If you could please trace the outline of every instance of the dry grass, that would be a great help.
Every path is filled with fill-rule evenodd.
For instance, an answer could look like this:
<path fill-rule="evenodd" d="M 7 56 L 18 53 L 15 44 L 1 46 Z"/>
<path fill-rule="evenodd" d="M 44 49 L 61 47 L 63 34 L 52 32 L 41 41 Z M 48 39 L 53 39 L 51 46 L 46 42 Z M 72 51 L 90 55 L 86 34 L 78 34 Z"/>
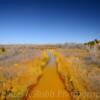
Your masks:
<path fill-rule="evenodd" d="M 54 46 L 48 46 L 40 47 L 40 49 L 38 45 L 35 49 L 33 46 L 14 46 L 8 47 L 10 46 L 5 46 L 5 51 L 1 53 L 0 54 L 0 100 L 17 100 L 26 99 L 28 90 L 31 86 L 34 87 L 37 83 L 38 79 L 43 73 L 43 69 L 47 69 L 45 67 L 47 66 L 46 64 L 51 60 L 56 67 L 51 69 L 53 70 L 52 71 L 47 68 L 48 69 L 44 74 L 45 76 L 42 81 L 42 84 L 39 85 L 45 86 L 52 81 L 56 81 L 57 77 L 51 79 L 45 79 L 48 78 L 53 77 L 54 74 L 56 77 L 59 73 L 60 78 L 61 79 L 58 78 L 60 84 L 62 82 L 67 92 L 71 97 L 72 95 L 73 100 L 98 100 L 100 99 L 100 48 L 96 49 L 92 48 L 87 49 L 87 47 L 82 46 L 82 48 L 78 47 L 71 47 L 67 48 Z M 55 82 L 52 82 L 54 86 L 53 88 L 56 87 Z M 51 62 L 48 66 L 53 66 Z M 49 56 L 48 51 L 51 51 Z M 50 55 L 53 55 L 53 57 L 50 57 Z M 56 61 L 54 60 L 56 57 Z M 57 75 L 56 69 L 58 73 Z"/>
<path fill-rule="evenodd" d="M 0 89 L 0 100 L 6 100 L 4 99 L 11 100 L 19 100 L 25 96 L 27 92 L 27 88 L 31 85 L 35 85 L 36 84 L 38 79 L 42 74 L 42 70 L 46 63 L 47 63 L 48 57 L 45 51 L 42 51 L 39 57 L 37 56 L 32 60 L 33 59 L 24 62 L 18 63 L 15 64 L 9 67 L 4 67 L 6 68 L 0 67 L 0 85 L 2 85 Z"/>
<path fill-rule="evenodd" d="M 100 91 L 100 79 L 99 81 L 100 75 L 100 69 L 97 64 L 92 64 L 94 63 L 87 64 L 85 60 L 87 59 L 84 60 L 84 58 L 85 58 L 90 54 L 87 51 L 83 50 L 84 51 L 80 50 L 72 50 L 68 49 L 70 50 L 62 50 L 58 51 L 58 54 L 57 51 L 54 51 L 54 55 L 56 56 L 56 60 L 58 68 L 58 71 L 62 80 L 63 80 L 67 91 L 69 91 L 71 95 L 72 95 L 74 100 L 76 99 L 77 100 L 98 100 L 99 97 L 100 100 L 100 95 L 98 96 L 97 95 Z M 67 57 L 66 55 L 67 53 Z"/>

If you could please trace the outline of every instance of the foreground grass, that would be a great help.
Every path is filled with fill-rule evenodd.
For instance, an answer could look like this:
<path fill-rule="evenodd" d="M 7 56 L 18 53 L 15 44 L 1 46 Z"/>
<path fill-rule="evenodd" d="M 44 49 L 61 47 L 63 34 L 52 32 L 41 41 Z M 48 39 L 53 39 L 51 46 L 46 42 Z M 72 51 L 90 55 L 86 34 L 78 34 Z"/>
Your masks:
<path fill-rule="evenodd" d="M 6 78 L 3 74 L 2 72 L 0 79 L 0 80 L 2 83 L 0 85 L 3 85 L 0 88 L 0 100 L 19 100 L 23 98 L 26 94 L 27 92 L 27 88 L 32 84 L 36 85 L 34 84 L 36 84 L 38 79 L 42 74 L 43 67 L 44 67 L 47 62 L 48 58 L 48 57 L 45 51 L 42 51 L 41 53 L 41 57 L 37 57 L 33 59 L 35 60 L 31 60 L 23 63 L 17 64 L 14 65 L 16 66 L 6 69 L 7 70 L 2 69 L 1 69 L 0 73 L 3 70 L 4 74 L 5 73 L 9 72 L 7 76 L 6 74 Z M 10 78 L 7 78 L 8 77 Z"/>
<path fill-rule="evenodd" d="M 100 78 L 99 72 L 100 74 L 100 69 L 95 67 L 97 66 L 92 64 L 93 67 L 92 68 L 89 64 L 87 68 L 87 64 L 84 63 L 86 62 L 79 60 L 83 57 L 80 58 L 80 56 L 69 56 L 67 57 L 56 52 L 57 51 L 52 51 L 52 52 L 56 58 L 56 62 L 58 67 L 58 70 L 59 74 L 65 85 L 66 90 L 69 91 L 70 94 L 73 98 L 73 100 L 98 100 L 100 99 L 100 95 L 98 95 L 100 89 L 98 84 L 98 86 L 97 85 L 99 81 L 99 76 Z M 89 70 L 88 68 L 89 66 Z"/>
<path fill-rule="evenodd" d="M 1 63 L 2 61 L 4 62 L 0 65 L 5 65 L 6 62 L 6 66 L 1 66 L 0 67 L 0 100 L 50 100 L 48 99 L 55 100 L 98 100 L 100 99 L 100 95 L 96 95 L 100 92 L 100 79 L 99 81 L 100 75 L 100 64 L 98 63 L 99 64 L 92 62 L 95 61 L 91 59 L 90 60 L 91 56 L 88 50 L 84 49 L 79 49 L 75 48 L 77 49 L 51 49 L 43 49 L 36 53 L 36 56 L 32 55 L 34 54 L 32 50 L 27 49 L 23 49 L 19 52 L 20 51 L 17 51 L 17 55 L 15 51 L 13 56 L 11 50 L 9 55 L 9 52 L 7 58 L 11 57 L 10 58 L 11 63 L 9 65 L 9 59 L 7 59 L 5 55 L 1 60 Z M 95 58 L 99 60 L 99 56 Z M 94 55 L 92 55 L 93 59 Z M 16 61 L 13 63 L 11 62 Z M 99 55 L 99 50 L 98 53 Z"/>

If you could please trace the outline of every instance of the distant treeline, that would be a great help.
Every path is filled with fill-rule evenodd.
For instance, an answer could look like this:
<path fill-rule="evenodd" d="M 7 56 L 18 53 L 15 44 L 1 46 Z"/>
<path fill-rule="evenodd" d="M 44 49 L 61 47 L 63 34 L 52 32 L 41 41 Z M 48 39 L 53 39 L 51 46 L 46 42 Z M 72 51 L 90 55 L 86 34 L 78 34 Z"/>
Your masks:
<path fill-rule="evenodd" d="M 95 40 L 84 43 L 84 45 L 88 45 L 93 46 L 97 44 L 100 44 L 100 40 L 96 39 Z"/>

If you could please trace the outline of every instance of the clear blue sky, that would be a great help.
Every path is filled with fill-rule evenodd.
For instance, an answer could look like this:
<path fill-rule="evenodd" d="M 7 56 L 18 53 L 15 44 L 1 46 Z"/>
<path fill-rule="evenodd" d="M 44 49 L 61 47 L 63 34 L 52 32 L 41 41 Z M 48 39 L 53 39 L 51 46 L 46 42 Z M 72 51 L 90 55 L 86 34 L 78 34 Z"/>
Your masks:
<path fill-rule="evenodd" d="M 95 38 L 100 39 L 100 0 L 0 0 L 0 42 L 1 44 L 8 43 L 31 43 L 35 44 L 52 43 L 56 43 L 75 42 L 83 42 L 95 39 Z"/>

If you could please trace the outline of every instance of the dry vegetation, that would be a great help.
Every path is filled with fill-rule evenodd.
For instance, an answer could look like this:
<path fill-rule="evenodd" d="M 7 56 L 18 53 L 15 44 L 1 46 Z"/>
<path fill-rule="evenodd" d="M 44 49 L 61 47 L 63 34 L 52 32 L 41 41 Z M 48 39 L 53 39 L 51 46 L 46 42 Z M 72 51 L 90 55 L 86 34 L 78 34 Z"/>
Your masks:
<path fill-rule="evenodd" d="M 98 44 L 92 45 L 92 47 L 89 43 L 84 45 L 80 44 L 70 44 L 58 45 L 54 46 L 54 45 L 37 46 L 33 46 L 31 45 L 27 46 L 23 45 L 23 46 L 18 45 L 12 46 L 0 46 L 0 100 L 26 100 L 29 88 L 34 87 L 37 83 L 39 78 L 40 80 L 42 76 L 45 71 L 42 71 L 46 68 L 47 64 L 54 63 L 55 63 L 55 67 L 54 70 L 56 68 L 61 81 L 65 87 L 65 89 L 70 95 L 72 99 L 73 100 L 100 100 L 100 45 Z M 56 80 L 57 73 L 56 75 L 56 71 L 53 71 L 55 76 L 54 76 Z M 50 77 L 53 77 L 52 73 L 50 75 L 46 74 Z M 48 85 L 43 82 L 44 86 Z M 55 83 L 53 87 L 57 84 Z M 51 83 L 46 82 L 49 84 Z M 52 65 L 53 64 L 49 65 L 52 66 Z M 30 99 L 29 99 L 27 100 L 32 100 Z"/>
<path fill-rule="evenodd" d="M 28 54 L 26 55 L 27 57 L 27 59 L 25 59 L 25 55 L 22 58 L 22 54 L 16 55 L 18 54 L 14 54 L 14 56 L 11 54 L 7 54 L 9 55 L 9 59 L 5 58 L 7 60 L 9 60 L 11 56 L 11 60 L 5 63 L 9 64 L 9 67 L 5 66 L 2 63 L 2 66 L 0 66 L 0 99 L 3 100 L 19 100 L 23 98 L 27 93 L 27 89 L 30 85 L 34 85 L 36 84 L 38 79 L 42 74 L 43 67 L 44 67 L 47 62 L 48 58 L 48 57 L 45 51 L 39 51 L 35 52 L 37 53 L 36 55 Z M 21 58 L 17 58 L 17 56 L 21 56 Z M 30 57 L 31 56 L 33 56 L 34 58 L 31 57 L 31 60 Z M 15 63 L 12 64 L 13 60 Z M 32 53 L 30 51 L 30 50 L 28 52 Z M 14 57 L 15 55 L 16 57 L 16 58 Z M 20 62 L 17 61 L 20 60 Z M 4 62 L 4 57 L 3 60 Z M 16 52 L 15 50 L 14 52 Z M 24 53 L 24 50 L 23 51 Z"/>
<path fill-rule="evenodd" d="M 83 49 L 80 49 L 76 47 L 72 48 L 62 49 L 56 51 L 52 51 L 55 57 L 56 57 L 56 61 L 58 70 L 58 72 L 65 85 L 66 90 L 69 91 L 70 94 L 73 98 L 73 100 L 99 100 L 100 98 L 100 48 L 99 50 L 98 46 L 94 46 L 88 49 L 87 49 L 85 45 Z"/>

